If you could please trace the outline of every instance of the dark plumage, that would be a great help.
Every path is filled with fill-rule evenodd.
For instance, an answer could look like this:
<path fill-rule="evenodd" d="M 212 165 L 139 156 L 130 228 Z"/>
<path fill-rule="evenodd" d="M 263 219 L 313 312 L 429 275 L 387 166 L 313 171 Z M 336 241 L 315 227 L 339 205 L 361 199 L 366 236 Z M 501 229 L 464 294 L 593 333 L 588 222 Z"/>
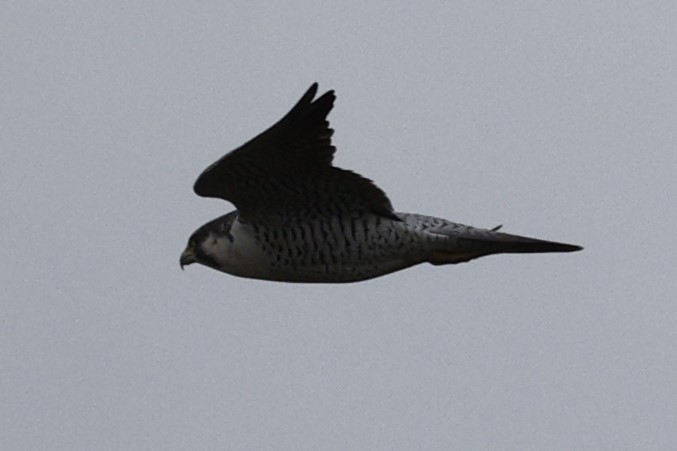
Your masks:
<path fill-rule="evenodd" d="M 237 276 L 296 282 L 347 282 L 368 279 L 423 262 L 442 264 L 457 263 L 496 253 L 568 252 L 580 250 L 579 246 L 545 241 L 476 228 L 433 217 L 395 212 L 386 194 L 371 181 L 353 172 L 332 166 L 335 149 L 331 142 L 332 131 L 326 118 L 335 101 L 334 91 L 330 91 L 315 99 L 318 85 L 314 83 L 289 113 L 267 130 L 211 165 L 198 178 L 193 189 L 199 196 L 220 198 L 232 202 L 237 210 L 204 225 L 193 234 L 181 258 L 181 266 L 196 262 Z"/>

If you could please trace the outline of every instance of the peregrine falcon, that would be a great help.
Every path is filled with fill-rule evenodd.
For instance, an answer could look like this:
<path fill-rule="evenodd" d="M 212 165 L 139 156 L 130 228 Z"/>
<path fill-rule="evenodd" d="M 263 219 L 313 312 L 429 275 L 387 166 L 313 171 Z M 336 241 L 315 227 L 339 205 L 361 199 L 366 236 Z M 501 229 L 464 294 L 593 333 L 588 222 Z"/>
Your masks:
<path fill-rule="evenodd" d="M 354 172 L 333 166 L 332 161 L 336 150 L 331 141 L 332 133 L 327 117 L 336 100 L 332 90 L 315 99 L 318 87 L 315 82 L 283 118 L 270 128 L 209 166 L 197 179 L 193 189 L 198 196 L 224 199 L 235 205 L 236 210 L 204 224 L 192 234 L 180 258 L 180 266 L 198 263 L 235 276 L 287 282 L 341 283 L 367 280 L 426 262 L 435 265 L 456 264 L 492 254 L 510 253 L 571 252 L 581 250 L 580 246 L 542 240 L 498 232 L 499 227 L 483 229 L 424 215 L 395 212 L 386 194 L 371 181 Z"/>

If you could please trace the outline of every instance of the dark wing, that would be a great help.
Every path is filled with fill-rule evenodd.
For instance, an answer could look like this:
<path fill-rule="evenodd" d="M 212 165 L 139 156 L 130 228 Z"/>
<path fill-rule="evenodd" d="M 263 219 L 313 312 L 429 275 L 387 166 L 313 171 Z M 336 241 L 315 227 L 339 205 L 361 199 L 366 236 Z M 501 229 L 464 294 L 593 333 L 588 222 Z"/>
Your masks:
<path fill-rule="evenodd" d="M 280 211 L 326 212 L 331 213 L 351 211 L 369 212 L 395 218 L 391 204 L 384 192 L 369 180 L 355 173 L 332 166 L 333 155 L 336 150 L 330 141 L 333 132 L 326 117 L 334 105 L 335 95 L 331 90 L 314 100 L 318 87 L 316 82 L 283 118 L 267 130 L 242 146 L 230 152 L 206 169 L 198 178 L 193 189 L 199 196 L 221 198 L 233 203 L 245 218 Z"/>

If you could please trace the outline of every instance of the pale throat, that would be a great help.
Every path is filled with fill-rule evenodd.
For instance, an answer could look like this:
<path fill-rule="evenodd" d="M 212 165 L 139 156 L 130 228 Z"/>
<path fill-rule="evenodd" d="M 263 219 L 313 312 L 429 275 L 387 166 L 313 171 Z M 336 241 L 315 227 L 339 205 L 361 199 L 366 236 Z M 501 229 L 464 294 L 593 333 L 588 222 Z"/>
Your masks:
<path fill-rule="evenodd" d="M 217 262 L 223 262 L 224 257 L 228 257 L 232 250 L 233 244 L 233 240 L 225 235 L 217 235 L 211 232 L 206 239 L 202 242 L 201 246 L 204 253 Z"/>
<path fill-rule="evenodd" d="M 248 226 L 235 221 L 228 234 L 217 234 L 212 231 L 201 245 L 202 251 L 218 265 L 220 270 L 229 273 L 246 277 L 261 277 L 266 275 L 269 267 L 269 257 L 264 253 Z"/>

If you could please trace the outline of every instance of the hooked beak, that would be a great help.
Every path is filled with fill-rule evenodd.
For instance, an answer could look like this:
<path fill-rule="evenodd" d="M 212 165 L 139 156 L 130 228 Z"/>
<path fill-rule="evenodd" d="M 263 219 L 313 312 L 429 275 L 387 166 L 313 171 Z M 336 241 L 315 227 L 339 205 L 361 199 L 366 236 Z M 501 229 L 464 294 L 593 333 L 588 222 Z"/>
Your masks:
<path fill-rule="evenodd" d="M 180 260 L 180 264 L 182 271 L 184 268 L 184 266 L 189 265 L 196 262 L 195 255 L 193 248 L 189 245 L 183 252 L 181 255 Z"/>

